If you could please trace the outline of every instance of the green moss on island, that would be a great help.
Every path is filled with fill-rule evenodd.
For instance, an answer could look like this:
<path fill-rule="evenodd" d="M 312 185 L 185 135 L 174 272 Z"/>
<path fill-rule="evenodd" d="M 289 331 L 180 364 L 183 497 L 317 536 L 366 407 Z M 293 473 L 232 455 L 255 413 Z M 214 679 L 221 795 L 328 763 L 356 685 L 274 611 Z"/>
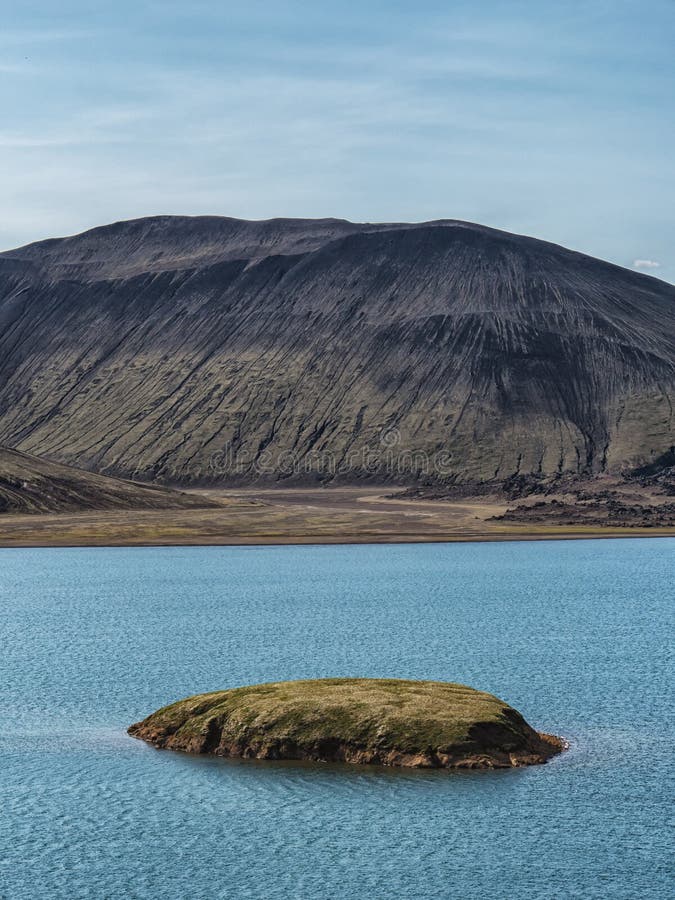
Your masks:
<path fill-rule="evenodd" d="M 565 747 L 562 739 L 536 732 L 517 711 L 493 695 L 454 683 L 384 679 L 341 678 L 262 684 L 193 696 L 166 706 L 129 728 L 129 733 L 157 747 L 199 754 L 241 758 L 306 760 L 435 768 L 452 767 L 483 768 L 507 767 L 542 763 Z"/>

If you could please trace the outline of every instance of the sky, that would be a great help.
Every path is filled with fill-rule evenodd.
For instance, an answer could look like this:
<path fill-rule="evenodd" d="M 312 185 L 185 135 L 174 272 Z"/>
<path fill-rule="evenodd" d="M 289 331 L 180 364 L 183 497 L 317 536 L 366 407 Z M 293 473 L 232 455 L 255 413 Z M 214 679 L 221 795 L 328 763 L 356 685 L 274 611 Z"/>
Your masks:
<path fill-rule="evenodd" d="M 0 0 L 0 249 L 119 220 L 158 214 L 217 214 L 258 219 L 278 216 L 337 217 L 361 221 L 418 221 L 439 218 L 464 219 L 546 239 L 675 282 L 675 115 L 675 0 L 570 0 L 527 2 L 491 0 L 332 0 L 248 0 L 241 2 L 190 0 L 58 0 Z"/>

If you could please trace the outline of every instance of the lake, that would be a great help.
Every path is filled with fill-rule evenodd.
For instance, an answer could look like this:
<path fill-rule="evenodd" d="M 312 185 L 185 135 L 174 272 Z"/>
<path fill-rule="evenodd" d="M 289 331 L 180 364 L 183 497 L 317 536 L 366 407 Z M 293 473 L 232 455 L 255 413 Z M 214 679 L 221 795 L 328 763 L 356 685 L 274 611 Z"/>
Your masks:
<path fill-rule="evenodd" d="M 0 897 L 5 898 L 339 898 L 664 898 L 672 896 L 672 836 L 668 832 L 674 785 L 672 699 L 675 538 L 556 542 L 355 546 L 0 550 L 0 849 Z M 452 680 L 495 693 L 520 710 L 534 727 L 566 736 L 572 749 L 543 766 L 503 771 L 423 771 L 207 759 L 157 751 L 125 735 L 125 727 L 170 701 L 190 694 L 271 680 L 353 675 Z"/>

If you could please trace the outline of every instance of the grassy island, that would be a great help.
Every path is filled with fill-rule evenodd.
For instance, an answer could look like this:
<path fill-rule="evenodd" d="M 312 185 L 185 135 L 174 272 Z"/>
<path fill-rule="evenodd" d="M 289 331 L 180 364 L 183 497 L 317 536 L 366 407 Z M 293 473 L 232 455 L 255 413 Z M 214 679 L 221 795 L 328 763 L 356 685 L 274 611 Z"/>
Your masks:
<path fill-rule="evenodd" d="M 416 767 L 499 768 L 543 763 L 565 747 L 562 739 L 536 732 L 518 712 L 493 695 L 454 683 L 384 679 L 342 678 L 261 684 L 193 696 L 166 706 L 129 728 L 129 733 L 157 747 L 193 753 L 242 758 L 307 760 Z"/>

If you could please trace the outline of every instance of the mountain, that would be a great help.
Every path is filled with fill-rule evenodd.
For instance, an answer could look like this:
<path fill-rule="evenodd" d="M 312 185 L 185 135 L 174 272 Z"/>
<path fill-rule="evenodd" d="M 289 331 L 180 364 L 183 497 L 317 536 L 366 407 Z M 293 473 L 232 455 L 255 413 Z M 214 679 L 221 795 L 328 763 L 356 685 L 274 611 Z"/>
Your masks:
<path fill-rule="evenodd" d="M 206 507 L 214 504 L 203 498 L 155 486 L 141 485 L 119 479 L 94 474 L 34 457 L 26 454 L 0 447 L 0 513 L 24 513 L 75 512 L 91 510 L 183 509 Z"/>
<path fill-rule="evenodd" d="M 673 445 L 675 382 L 675 286 L 539 240 L 453 220 L 414 224 L 356 224 L 336 219 L 248 221 L 214 217 L 154 217 L 101 227 L 73 237 L 45 241 L 0 254 L 0 444 L 111 474 L 174 483 L 212 483 L 292 476 L 301 481 L 338 476 L 343 480 L 498 482 L 519 474 L 596 473 L 648 465 Z"/>

